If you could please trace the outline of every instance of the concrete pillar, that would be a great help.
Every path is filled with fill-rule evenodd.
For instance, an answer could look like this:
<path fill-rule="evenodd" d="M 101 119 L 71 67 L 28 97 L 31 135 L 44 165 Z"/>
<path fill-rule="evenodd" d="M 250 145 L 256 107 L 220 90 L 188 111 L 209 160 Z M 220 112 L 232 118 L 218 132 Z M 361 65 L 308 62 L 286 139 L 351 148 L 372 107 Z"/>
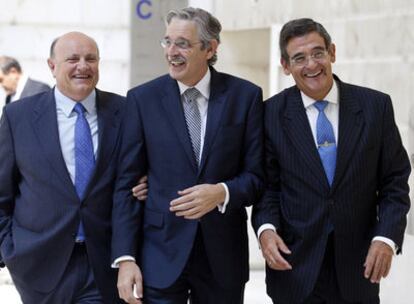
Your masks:
<path fill-rule="evenodd" d="M 178 9 L 188 6 L 188 0 L 133 0 L 131 4 L 130 16 L 131 20 L 130 41 L 131 45 L 130 72 L 130 86 L 132 87 L 150 80 L 167 72 L 167 66 L 159 40 L 163 38 L 165 31 L 165 24 L 164 19 L 167 13 L 172 9 Z"/>

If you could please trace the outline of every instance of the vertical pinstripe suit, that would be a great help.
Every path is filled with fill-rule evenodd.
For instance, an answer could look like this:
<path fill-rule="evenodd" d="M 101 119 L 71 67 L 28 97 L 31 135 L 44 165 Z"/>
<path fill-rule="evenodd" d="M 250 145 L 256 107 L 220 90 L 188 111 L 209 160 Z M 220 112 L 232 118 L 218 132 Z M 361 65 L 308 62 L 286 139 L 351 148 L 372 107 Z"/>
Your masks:
<path fill-rule="evenodd" d="M 256 230 L 263 224 L 272 223 L 293 254 L 284 257 L 294 268 L 288 271 L 275 271 L 268 268 L 266 281 L 268 294 L 279 303 L 301 303 L 313 291 L 323 260 L 329 232 L 326 228 L 329 220 L 334 226 L 335 269 L 342 297 L 351 302 L 361 301 L 377 296 L 379 286 L 364 278 L 364 262 L 373 236 L 384 236 L 394 241 L 401 251 L 409 203 L 407 180 L 410 172 L 410 164 L 396 125 L 390 97 L 384 93 L 342 82 L 335 76 L 338 85 L 340 106 L 339 115 L 337 161 L 333 185 L 329 186 L 312 134 L 299 89 L 294 85 L 269 99 L 265 104 L 266 164 L 268 186 L 260 203 L 254 206 L 253 223 Z"/>

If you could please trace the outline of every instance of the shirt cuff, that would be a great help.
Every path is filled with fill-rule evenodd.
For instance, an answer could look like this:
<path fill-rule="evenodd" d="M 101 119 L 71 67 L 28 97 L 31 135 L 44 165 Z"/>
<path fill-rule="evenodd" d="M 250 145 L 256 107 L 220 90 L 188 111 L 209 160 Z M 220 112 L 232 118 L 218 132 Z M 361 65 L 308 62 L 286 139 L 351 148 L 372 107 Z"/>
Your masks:
<path fill-rule="evenodd" d="M 220 183 L 224 188 L 226 193 L 224 202 L 216 206 L 221 214 L 225 213 L 227 205 L 228 205 L 230 197 L 229 191 L 227 185 L 224 183 Z"/>
<path fill-rule="evenodd" d="M 261 249 L 260 242 L 260 235 L 266 230 L 271 230 L 275 232 L 276 232 L 276 229 L 274 225 L 269 223 L 268 223 L 261 225 L 258 230 L 257 234 L 257 238 L 259 249 Z"/>
<path fill-rule="evenodd" d="M 136 261 L 134 257 L 128 255 L 124 255 L 124 256 L 119 257 L 112 263 L 111 267 L 114 268 L 119 268 L 119 263 L 125 261 L 131 261 L 135 262 Z"/>
<path fill-rule="evenodd" d="M 379 236 L 375 236 L 372 241 L 381 241 L 385 243 L 391 247 L 393 251 L 394 256 L 395 255 L 397 250 L 397 247 L 395 243 L 390 239 L 385 237 Z"/>

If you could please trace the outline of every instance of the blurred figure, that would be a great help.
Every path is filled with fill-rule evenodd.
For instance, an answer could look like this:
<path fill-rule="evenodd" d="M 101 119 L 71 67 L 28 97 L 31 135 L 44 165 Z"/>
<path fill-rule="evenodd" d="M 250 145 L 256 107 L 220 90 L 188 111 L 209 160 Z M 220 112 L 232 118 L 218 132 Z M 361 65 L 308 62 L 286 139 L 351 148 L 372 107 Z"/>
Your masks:
<path fill-rule="evenodd" d="M 112 238 L 111 215 L 113 209 L 112 198 L 121 121 L 121 113 L 125 97 L 95 89 L 99 78 L 99 53 L 97 43 L 90 37 L 78 32 L 70 32 L 58 38 L 52 43 L 48 65 L 56 81 L 55 89 L 5 105 L 0 124 L 0 254 L 9 271 L 24 304 L 102 304 L 119 303 L 116 285 L 116 270 L 111 267 L 111 242 Z"/>
<path fill-rule="evenodd" d="M 408 149 L 412 168 L 413 166 L 414 168 L 414 106 L 412 106 L 409 112 L 409 122 L 408 137 L 409 147 Z M 412 208 L 409 213 L 408 215 L 408 219 L 407 232 L 408 233 L 414 236 L 414 209 Z M 414 186 L 414 176 L 411 176 L 410 181 L 410 185 L 412 190 L 410 192 L 411 197 L 411 201 L 413 201 L 414 197 L 414 190 L 413 192 Z M 137 188 L 138 192 L 141 188 Z M 145 192 L 141 192 L 141 193 L 145 195 Z"/>
<path fill-rule="evenodd" d="M 408 180 L 411 168 L 396 125 L 390 96 L 378 91 L 342 82 L 331 70 L 336 58 L 336 50 L 326 29 L 320 24 L 311 19 L 304 18 L 289 21 L 281 28 L 279 44 L 282 65 L 286 75 L 292 75 L 296 85 L 282 91 L 265 102 L 265 132 L 267 188 L 260 202 L 253 207 L 253 223 L 259 237 L 263 255 L 267 262 L 266 281 L 268 294 L 276 304 L 318 303 L 339 304 L 379 304 L 379 281 L 389 273 L 394 253 L 401 253 L 406 223 L 406 216 L 410 206 Z"/>
<path fill-rule="evenodd" d="M 7 56 L 0 56 L 0 83 L 7 95 L 6 94 L 5 104 L 18 100 L 22 98 L 30 96 L 46 91 L 50 89 L 49 85 L 39 81 L 33 80 L 23 73 L 21 66 L 18 61 L 14 58 Z"/>

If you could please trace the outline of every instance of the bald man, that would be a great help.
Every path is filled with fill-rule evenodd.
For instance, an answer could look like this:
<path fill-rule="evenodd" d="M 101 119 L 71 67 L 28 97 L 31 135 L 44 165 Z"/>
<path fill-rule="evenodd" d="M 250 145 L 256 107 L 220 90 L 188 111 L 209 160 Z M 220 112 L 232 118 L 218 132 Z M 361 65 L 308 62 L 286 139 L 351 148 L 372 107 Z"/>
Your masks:
<path fill-rule="evenodd" d="M 55 88 L 39 95 L 22 99 L 5 107 L 0 124 L 0 213 L 0 256 L 8 268 L 24 304 L 119 303 L 116 288 L 116 272 L 111 267 L 111 228 L 112 196 L 121 112 L 124 97 L 95 89 L 99 76 L 99 53 L 97 44 L 93 39 L 79 32 L 70 32 L 59 37 L 52 43 L 48 64 L 56 82 Z"/>

